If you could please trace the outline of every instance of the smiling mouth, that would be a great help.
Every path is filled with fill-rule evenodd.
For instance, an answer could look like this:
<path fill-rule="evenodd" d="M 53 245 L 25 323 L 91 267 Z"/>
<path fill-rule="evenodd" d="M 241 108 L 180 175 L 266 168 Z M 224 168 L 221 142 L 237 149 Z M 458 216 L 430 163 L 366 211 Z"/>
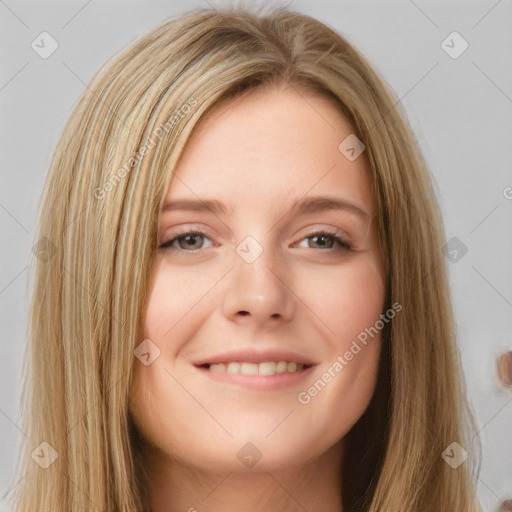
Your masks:
<path fill-rule="evenodd" d="M 282 361 L 274 362 L 269 361 L 267 362 L 256 363 L 242 362 L 232 362 L 209 364 L 203 364 L 199 366 L 213 372 L 233 374 L 271 376 L 276 374 L 287 373 L 296 373 L 307 369 L 314 365 L 307 365 L 295 362 Z"/>

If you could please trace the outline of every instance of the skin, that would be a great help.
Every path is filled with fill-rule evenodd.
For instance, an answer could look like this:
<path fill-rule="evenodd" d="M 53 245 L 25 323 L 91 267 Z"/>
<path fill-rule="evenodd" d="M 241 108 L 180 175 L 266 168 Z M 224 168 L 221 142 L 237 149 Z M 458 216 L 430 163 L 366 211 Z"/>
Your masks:
<path fill-rule="evenodd" d="M 350 162 L 337 147 L 353 130 L 328 98 L 309 92 L 296 90 L 283 83 L 266 89 L 257 89 L 217 110 L 199 128 L 189 142 L 176 169 L 164 202 L 181 199 L 215 199 L 224 202 L 229 212 L 170 210 L 159 214 L 158 245 L 173 239 L 173 249 L 157 249 L 144 324 L 144 339 L 149 339 L 161 350 L 159 357 L 146 366 L 134 357 L 133 385 L 130 391 L 130 414 L 146 442 L 144 463 L 150 477 L 149 490 L 153 512 L 196 511 L 341 511 L 341 464 L 344 437 L 365 411 L 374 392 L 381 342 L 378 334 L 315 396 L 305 405 L 296 398 L 323 375 L 364 329 L 375 324 L 384 308 L 385 280 L 373 219 L 374 204 L 364 155 Z M 197 360 L 236 348 L 288 347 L 317 363 L 307 378 L 290 387 L 270 391 L 213 381 L 193 365 Z M 352 202 L 369 214 L 367 218 L 342 210 L 326 210 L 301 215 L 289 213 L 291 202 L 312 196 L 328 196 Z M 259 242 L 263 251 L 251 264 L 244 260 L 235 249 L 249 235 Z M 236 455 L 250 441 L 261 452 L 261 459 L 250 469 Z M 344 249 L 331 237 L 314 236 L 320 229 L 329 229 L 353 245 L 353 250 Z M 175 239 L 183 230 L 207 231 L 205 237 Z M 251 245 L 248 252 L 254 255 L 257 246 Z"/>

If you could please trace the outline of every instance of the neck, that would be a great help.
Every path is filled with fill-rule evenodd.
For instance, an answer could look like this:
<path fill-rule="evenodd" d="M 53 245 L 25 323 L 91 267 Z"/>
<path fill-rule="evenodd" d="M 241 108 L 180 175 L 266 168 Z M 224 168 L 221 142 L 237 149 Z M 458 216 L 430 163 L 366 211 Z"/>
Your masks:
<path fill-rule="evenodd" d="M 307 510 L 321 510 L 325 512 L 342 512 L 341 483 L 341 465 L 342 445 L 339 443 L 316 459 L 299 466 L 277 471 L 256 471 L 256 466 L 250 470 L 239 471 L 238 468 L 230 472 L 220 473 L 213 470 L 207 473 L 175 460 L 162 459 L 162 454 L 146 457 L 151 512 L 238 512 L 242 510 L 246 512 L 268 512 L 278 510 L 282 512 L 303 512 Z"/>

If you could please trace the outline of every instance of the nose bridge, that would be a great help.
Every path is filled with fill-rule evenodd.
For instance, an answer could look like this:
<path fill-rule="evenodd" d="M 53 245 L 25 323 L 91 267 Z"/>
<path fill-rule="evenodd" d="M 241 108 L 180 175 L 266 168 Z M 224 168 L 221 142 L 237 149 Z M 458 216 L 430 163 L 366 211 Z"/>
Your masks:
<path fill-rule="evenodd" d="M 249 316 L 258 321 L 264 321 L 274 318 L 279 318 L 288 321 L 292 318 L 295 307 L 294 298 L 287 282 L 291 277 L 278 253 L 279 248 L 270 244 L 270 237 L 265 238 L 261 242 L 253 236 L 247 236 L 237 245 L 233 261 L 233 267 L 224 295 L 224 314 L 231 319 L 241 316 Z"/>

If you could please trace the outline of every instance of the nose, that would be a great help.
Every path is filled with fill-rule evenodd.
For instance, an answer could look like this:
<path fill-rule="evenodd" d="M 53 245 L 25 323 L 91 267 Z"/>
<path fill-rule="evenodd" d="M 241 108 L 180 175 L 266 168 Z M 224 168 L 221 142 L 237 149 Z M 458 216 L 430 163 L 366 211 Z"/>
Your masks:
<path fill-rule="evenodd" d="M 263 325 L 280 324 L 290 322 L 294 316 L 297 305 L 297 298 L 293 290 L 293 284 L 289 268 L 285 271 L 286 265 L 278 260 L 270 248 L 263 248 L 262 253 L 252 262 L 237 254 L 234 255 L 234 268 L 228 275 L 225 285 L 223 301 L 223 314 L 231 321 L 244 324 Z"/>

